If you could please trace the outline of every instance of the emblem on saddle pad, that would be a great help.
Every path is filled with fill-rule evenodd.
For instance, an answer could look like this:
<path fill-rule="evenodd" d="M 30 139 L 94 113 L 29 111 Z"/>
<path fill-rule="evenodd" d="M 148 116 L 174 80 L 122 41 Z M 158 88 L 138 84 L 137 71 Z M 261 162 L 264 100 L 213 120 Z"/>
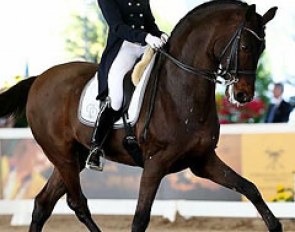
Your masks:
<path fill-rule="evenodd" d="M 132 80 L 136 88 L 133 94 L 130 105 L 128 111 L 129 116 L 128 121 L 132 126 L 137 122 L 142 104 L 147 84 L 149 80 L 150 74 L 155 62 L 155 55 L 152 50 L 148 48 L 145 52 L 141 61 L 136 65 L 132 74 Z M 78 115 L 79 121 L 83 124 L 87 126 L 93 127 L 95 123 L 98 114 L 100 110 L 100 101 L 97 101 L 96 99 L 98 88 L 98 82 L 97 73 L 85 86 L 82 92 L 78 109 Z M 119 129 L 124 127 L 123 119 L 121 118 L 114 124 L 114 128 Z"/>

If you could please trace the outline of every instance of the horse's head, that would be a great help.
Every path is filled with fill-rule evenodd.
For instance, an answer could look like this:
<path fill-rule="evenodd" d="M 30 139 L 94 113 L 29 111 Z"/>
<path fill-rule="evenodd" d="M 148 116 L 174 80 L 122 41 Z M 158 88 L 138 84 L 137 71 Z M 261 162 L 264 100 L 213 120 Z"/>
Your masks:
<path fill-rule="evenodd" d="M 274 18 L 277 8 L 275 7 L 270 9 L 262 16 L 256 13 L 256 9 L 255 5 L 250 5 L 236 0 L 221 1 L 215 0 L 203 4 L 197 7 L 187 14 L 176 26 L 172 32 L 167 47 L 167 52 L 160 50 L 170 61 L 167 66 L 170 74 L 178 77 L 177 81 L 182 81 L 186 83 L 178 86 L 194 86 L 194 83 L 200 89 L 204 90 L 209 83 L 223 83 L 227 86 L 226 93 L 231 103 L 238 105 L 243 104 L 252 100 L 254 96 L 255 87 L 256 71 L 259 58 L 265 47 L 265 34 L 264 30 L 267 23 Z M 206 98 L 209 92 L 201 91 L 197 91 L 199 100 L 201 95 Z M 187 78 L 178 78 L 187 75 L 198 77 L 193 79 Z M 211 89 L 215 85 L 209 85 Z"/>
<path fill-rule="evenodd" d="M 238 17 L 235 23 L 232 27 L 233 32 L 225 31 L 223 34 L 223 41 L 215 44 L 219 44 L 220 48 L 216 49 L 220 64 L 218 73 L 225 79 L 227 84 L 226 93 L 230 102 L 237 105 L 249 102 L 253 99 L 255 89 L 256 71 L 259 58 L 265 47 L 265 41 L 264 39 L 265 35 L 264 30 L 267 23 L 274 18 L 277 8 L 275 7 L 270 9 L 262 16 L 257 14 L 255 5 L 248 6 L 242 15 L 242 19 Z"/>

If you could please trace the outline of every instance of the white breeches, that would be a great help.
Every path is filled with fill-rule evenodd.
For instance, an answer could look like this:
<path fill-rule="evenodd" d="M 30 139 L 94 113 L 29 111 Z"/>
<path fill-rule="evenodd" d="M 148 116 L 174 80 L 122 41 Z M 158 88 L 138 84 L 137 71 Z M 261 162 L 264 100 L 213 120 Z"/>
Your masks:
<path fill-rule="evenodd" d="M 114 110 L 118 110 L 121 108 L 123 100 L 123 80 L 126 73 L 132 68 L 135 63 L 136 59 L 138 59 L 144 52 L 146 46 L 144 46 L 126 41 L 124 41 L 119 51 L 110 68 L 108 76 L 108 80 L 109 96 L 111 100 L 111 106 Z"/>

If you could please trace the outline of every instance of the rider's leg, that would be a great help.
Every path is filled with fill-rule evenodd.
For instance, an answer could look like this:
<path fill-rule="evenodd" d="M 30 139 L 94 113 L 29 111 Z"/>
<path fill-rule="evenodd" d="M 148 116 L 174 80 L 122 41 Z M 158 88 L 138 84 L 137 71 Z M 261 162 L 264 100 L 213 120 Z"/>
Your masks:
<path fill-rule="evenodd" d="M 136 60 L 144 51 L 144 47 L 139 45 L 127 42 L 124 42 L 121 48 L 110 69 L 108 77 L 109 97 L 101 104 L 104 104 L 100 113 L 97 120 L 93 133 L 91 144 L 90 153 L 87 159 L 86 163 L 86 167 L 100 171 L 102 172 L 103 166 L 100 160 L 100 156 L 104 156 L 103 145 L 107 137 L 111 130 L 113 124 L 117 118 L 118 112 L 122 106 L 123 96 L 123 80 L 125 75 L 133 66 Z"/>
<path fill-rule="evenodd" d="M 112 65 L 109 72 L 108 78 L 108 82 L 109 96 L 111 99 L 111 106 L 114 110 L 118 110 L 121 108 L 123 100 L 123 82 L 125 74 L 130 70 L 131 70 L 134 65 L 136 60 L 143 54 L 144 50 L 145 47 L 143 47 L 137 44 L 132 43 L 125 41 L 122 45 L 119 52 Z"/>
<path fill-rule="evenodd" d="M 94 129 L 91 141 L 90 152 L 90 153 L 86 161 L 86 167 L 89 168 L 99 171 L 103 171 L 103 164 L 100 159 L 101 156 L 104 157 L 104 152 L 103 147 L 105 140 L 107 140 L 109 134 L 111 130 L 113 124 L 116 118 L 118 118 L 118 112 L 113 110 L 110 106 L 110 99 L 108 96 L 102 103 L 101 110 L 97 118 L 97 120 Z"/>

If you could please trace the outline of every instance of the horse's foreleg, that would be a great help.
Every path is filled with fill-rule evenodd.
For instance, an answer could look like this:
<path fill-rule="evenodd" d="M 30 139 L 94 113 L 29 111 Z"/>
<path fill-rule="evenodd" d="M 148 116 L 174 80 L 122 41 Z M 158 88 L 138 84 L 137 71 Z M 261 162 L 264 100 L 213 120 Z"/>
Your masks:
<path fill-rule="evenodd" d="M 50 216 L 56 203 L 61 196 L 65 194 L 66 190 L 65 186 L 57 170 L 55 168 L 46 185 L 43 188 L 37 196 L 35 200 L 34 209 L 32 215 L 32 220 L 29 231 L 32 232 L 42 231 L 43 226 L 46 221 Z"/>
<path fill-rule="evenodd" d="M 160 171 L 159 164 L 154 163 L 150 160 L 146 162 L 141 178 L 139 194 L 136 210 L 133 221 L 132 228 L 132 232 L 144 232 L 149 224 L 150 218 L 151 208 L 157 191 L 160 183 L 164 175 Z"/>
<path fill-rule="evenodd" d="M 198 161 L 191 166 L 191 171 L 196 175 L 202 177 L 207 178 L 225 187 L 235 190 L 244 195 L 253 203 L 262 217 L 267 226 L 269 231 L 274 232 L 279 232 L 283 230 L 281 224 L 277 219 L 270 210 L 262 198 L 260 193 L 255 185 L 239 175 L 223 162 L 218 158 L 214 151 L 210 154 L 204 160 L 200 162 Z"/>

